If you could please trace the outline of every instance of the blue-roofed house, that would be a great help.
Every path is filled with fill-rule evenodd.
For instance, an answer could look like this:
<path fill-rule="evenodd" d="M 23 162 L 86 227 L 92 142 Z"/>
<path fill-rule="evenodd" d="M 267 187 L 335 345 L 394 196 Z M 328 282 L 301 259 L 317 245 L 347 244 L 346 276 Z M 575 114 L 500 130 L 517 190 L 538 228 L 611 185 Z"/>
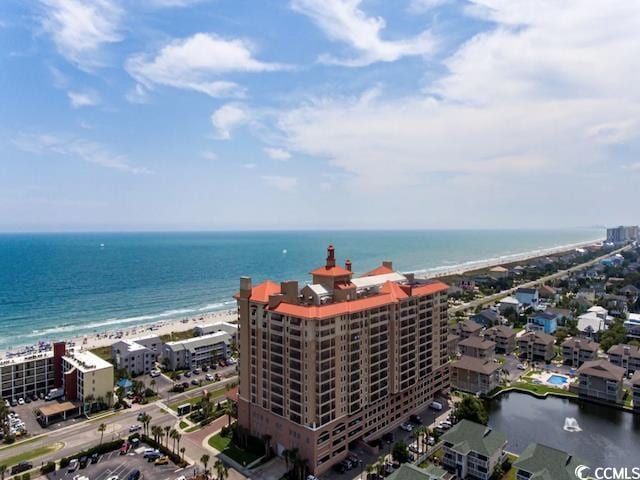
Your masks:
<path fill-rule="evenodd" d="M 529 319 L 527 326 L 527 331 L 541 331 L 547 334 L 553 334 L 556 332 L 559 318 L 559 315 L 546 311 L 540 312 L 535 312 Z"/>

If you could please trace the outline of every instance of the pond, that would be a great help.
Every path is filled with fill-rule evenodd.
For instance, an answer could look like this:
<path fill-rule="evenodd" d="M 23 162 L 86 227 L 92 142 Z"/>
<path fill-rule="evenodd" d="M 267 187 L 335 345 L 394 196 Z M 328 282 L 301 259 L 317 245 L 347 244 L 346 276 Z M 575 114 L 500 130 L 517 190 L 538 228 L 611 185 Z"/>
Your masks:
<path fill-rule="evenodd" d="M 640 466 L 640 415 L 573 399 L 563 399 L 555 397 L 540 399 L 519 392 L 509 392 L 489 402 L 490 426 L 505 434 L 508 440 L 507 450 L 518 454 L 522 452 L 530 442 L 537 442 L 566 451 L 582 458 L 594 466 Z"/>

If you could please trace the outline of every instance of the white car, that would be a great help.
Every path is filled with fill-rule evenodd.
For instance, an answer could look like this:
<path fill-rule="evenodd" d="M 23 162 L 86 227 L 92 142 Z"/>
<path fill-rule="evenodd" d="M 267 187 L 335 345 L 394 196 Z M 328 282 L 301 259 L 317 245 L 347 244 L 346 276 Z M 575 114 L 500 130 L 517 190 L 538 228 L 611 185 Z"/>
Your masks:
<path fill-rule="evenodd" d="M 139 431 L 142 428 L 141 425 L 136 424 L 129 426 L 129 432 L 131 433 Z"/>
<path fill-rule="evenodd" d="M 403 431 L 410 432 L 413 430 L 413 425 L 409 423 L 403 423 L 400 427 Z"/>
<path fill-rule="evenodd" d="M 119 480 L 119 476 L 117 475 L 113 475 L 109 477 L 105 480 Z"/>
<path fill-rule="evenodd" d="M 432 446 L 433 445 L 435 444 L 435 438 L 431 436 L 429 436 L 427 441 L 428 445 Z"/>
<path fill-rule="evenodd" d="M 152 377 L 156 377 L 160 376 L 161 373 L 157 370 L 151 370 L 150 372 L 150 376 Z"/>
<path fill-rule="evenodd" d="M 451 422 L 447 421 L 443 421 L 438 424 L 438 427 L 444 430 L 446 430 L 452 427 L 452 426 Z"/>
<path fill-rule="evenodd" d="M 183 474 L 182 476 L 177 477 L 175 480 L 186 480 L 186 478 Z M 107 480 L 109 480 L 108 478 Z"/>
<path fill-rule="evenodd" d="M 214 376 L 208 373 L 208 374 L 205 375 L 205 379 L 208 381 L 212 381 L 214 380 Z"/>
<path fill-rule="evenodd" d="M 18 400 L 18 404 L 20 405 L 24 405 L 24 403 L 25 403 L 23 398 L 21 396 Z"/>
<path fill-rule="evenodd" d="M 518 364 L 517 367 L 518 370 L 524 370 L 522 371 L 526 370 L 526 367 L 522 364 Z"/>

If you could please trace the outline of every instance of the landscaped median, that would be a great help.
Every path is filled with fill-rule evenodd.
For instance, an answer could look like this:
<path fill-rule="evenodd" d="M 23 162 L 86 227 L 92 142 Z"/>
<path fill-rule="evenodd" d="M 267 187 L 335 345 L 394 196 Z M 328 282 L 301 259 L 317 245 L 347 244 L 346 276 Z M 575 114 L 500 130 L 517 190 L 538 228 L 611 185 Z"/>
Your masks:
<path fill-rule="evenodd" d="M 0 461 L 0 465 L 1 464 L 5 465 L 10 468 L 11 466 L 16 465 L 22 462 L 26 462 L 37 458 L 54 452 L 59 450 L 64 447 L 64 443 L 60 442 L 55 443 L 46 445 L 23 452 L 23 453 L 12 456 Z"/>
<path fill-rule="evenodd" d="M 187 404 L 196 405 L 202 401 L 204 394 L 191 398 L 173 402 L 167 405 L 171 410 L 177 411 L 179 406 Z M 210 397 L 214 400 L 218 398 L 223 396 L 226 391 L 227 391 L 225 387 L 223 387 L 209 392 Z"/>
<path fill-rule="evenodd" d="M 241 448 L 235 444 L 233 439 L 234 433 L 234 428 L 233 427 L 225 427 L 218 433 L 209 438 L 208 444 L 225 456 L 237 463 L 243 467 L 247 467 L 264 456 L 264 444 L 258 439 L 247 435 L 245 448 Z"/>
<path fill-rule="evenodd" d="M 488 396 L 490 399 L 510 391 L 518 391 L 532 394 L 537 397 L 543 398 L 549 395 L 552 395 L 560 397 L 578 398 L 577 394 L 568 390 L 556 388 L 541 384 L 535 384 L 523 382 L 517 382 L 509 386 L 499 387 L 491 392 Z"/>

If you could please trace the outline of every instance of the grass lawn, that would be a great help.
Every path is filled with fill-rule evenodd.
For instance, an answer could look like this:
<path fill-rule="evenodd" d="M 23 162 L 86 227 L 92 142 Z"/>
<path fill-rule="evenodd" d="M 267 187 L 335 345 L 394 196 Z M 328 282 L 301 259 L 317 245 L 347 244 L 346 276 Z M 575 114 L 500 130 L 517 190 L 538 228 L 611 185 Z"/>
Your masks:
<path fill-rule="evenodd" d="M 502 476 L 502 480 L 516 480 L 516 470 L 513 466 Z M 512 454 L 508 454 L 508 459 L 511 464 L 513 464 L 518 458 L 517 456 Z"/>
<path fill-rule="evenodd" d="M 5 459 L 2 463 L 9 467 L 17 464 L 21 462 L 28 461 L 36 458 L 56 451 L 62 448 L 65 444 L 58 442 L 52 444 L 43 446 Z"/>
<path fill-rule="evenodd" d="M 521 382 L 517 382 L 511 386 L 516 389 L 526 390 L 540 395 L 544 395 L 546 393 L 553 393 L 562 395 L 567 396 L 577 397 L 577 394 L 567 391 L 569 390 L 560 389 L 540 384 L 533 384 Z"/>
<path fill-rule="evenodd" d="M 181 420 L 179 423 L 179 427 L 182 429 L 184 429 L 188 427 L 190 425 L 186 422 Z"/>
<path fill-rule="evenodd" d="M 246 466 L 262 456 L 242 450 L 236 446 L 231 442 L 231 438 L 227 437 L 223 437 L 218 433 L 210 438 L 208 444 L 230 458 L 242 465 Z"/>
<path fill-rule="evenodd" d="M 200 395 L 190 399 L 186 399 L 171 403 L 171 404 L 166 405 L 170 408 L 175 411 L 177 411 L 177 408 L 182 405 L 187 404 L 195 405 L 199 403 L 204 395 Z M 226 391 L 225 387 L 210 391 L 211 399 L 215 402 L 218 398 L 223 396 Z"/>
<path fill-rule="evenodd" d="M 27 444 L 32 443 L 40 439 L 39 437 L 34 437 L 36 438 L 32 438 L 24 440 L 17 440 L 15 443 L 8 445 L 0 447 L 0 452 L 2 452 L 19 446 Z"/>

